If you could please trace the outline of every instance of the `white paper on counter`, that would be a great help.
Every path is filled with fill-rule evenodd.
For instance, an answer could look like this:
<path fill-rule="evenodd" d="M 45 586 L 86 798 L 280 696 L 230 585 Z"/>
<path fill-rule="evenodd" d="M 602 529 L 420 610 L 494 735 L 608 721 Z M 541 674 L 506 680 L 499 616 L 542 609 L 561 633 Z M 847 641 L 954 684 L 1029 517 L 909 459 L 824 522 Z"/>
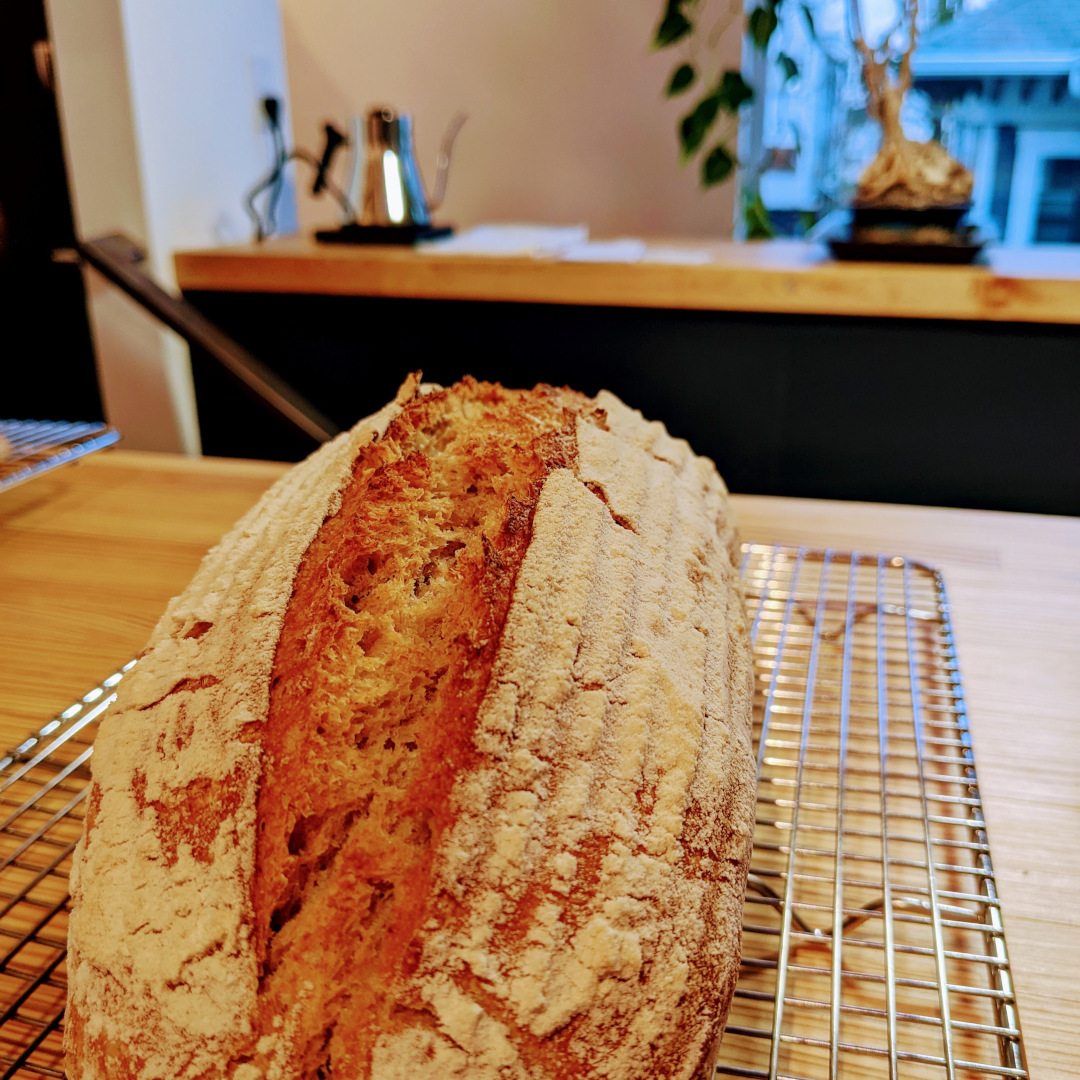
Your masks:
<path fill-rule="evenodd" d="M 453 236 L 417 244 L 415 250 L 424 254 L 447 255 L 526 256 L 540 258 L 558 258 L 571 249 L 586 242 L 588 238 L 587 225 L 555 226 L 528 224 L 491 224 L 473 227 Z"/>
<path fill-rule="evenodd" d="M 642 262 L 673 265 L 704 265 L 712 261 L 712 254 L 708 251 L 700 248 L 658 247 L 649 247 L 642 258 Z"/>
<path fill-rule="evenodd" d="M 562 261 L 577 262 L 620 263 L 632 263 L 640 261 L 646 253 L 646 245 L 643 240 L 635 238 L 621 238 L 605 241 L 587 241 L 578 244 L 563 252 L 561 256 Z"/>

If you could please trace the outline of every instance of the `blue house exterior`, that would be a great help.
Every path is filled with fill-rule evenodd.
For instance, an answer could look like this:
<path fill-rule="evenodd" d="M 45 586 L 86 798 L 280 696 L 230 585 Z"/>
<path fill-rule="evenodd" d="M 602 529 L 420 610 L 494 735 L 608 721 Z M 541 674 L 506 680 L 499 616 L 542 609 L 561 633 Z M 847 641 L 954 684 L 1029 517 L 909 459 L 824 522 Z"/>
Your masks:
<path fill-rule="evenodd" d="M 931 4 L 920 15 L 920 35 L 913 59 L 914 87 L 902 116 L 910 138 L 939 137 L 948 150 L 974 172 L 973 217 L 1010 246 L 1052 243 L 1080 243 L 1080 0 L 968 0 L 945 11 Z M 858 177 L 879 146 L 880 128 L 867 117 L 862 71 L 842 17 L 847 0 L 823 0 L 814 6 L 817 33 L 810 33 L 800 5 L 785 5 L 766 57 L 747 45 L 743 67 L 762 91 L 740 121 L 739 154 L 747 175 L 757 178 L 762 198 L 782 232 L 795 235 L 809 222 L 851 202 Z M 789 79 L 779 61 L 781 54 L 796 61 L 798 76 Z M 874 0 L 862 0 L 864 12 Z"/>
<path fill-rule="evenodd" d="M 1009 247 L 1038 243 L 1080 243 L 1080 0 L 996 0 L 981 10 L 966 12 L 922 36 L 913 58 L 914 85 L 931 99 L 945 146 L 975 171 L 973 199 L 975 218 L 992 224 Z"/>

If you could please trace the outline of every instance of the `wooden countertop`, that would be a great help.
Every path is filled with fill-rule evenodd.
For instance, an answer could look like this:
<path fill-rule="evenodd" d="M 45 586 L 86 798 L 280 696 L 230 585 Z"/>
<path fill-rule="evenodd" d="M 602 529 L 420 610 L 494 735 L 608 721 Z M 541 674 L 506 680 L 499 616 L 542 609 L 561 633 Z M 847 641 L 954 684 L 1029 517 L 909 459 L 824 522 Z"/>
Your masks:
<path fill-rule="evenodd" d="M 1080 804 L 1080 519 L 744 496 L 734 498 L 745 539 L 910 554 L 943 568 L 951 600 L 991 844 L 1002 899 L 1031 1074 L 1038 1078 L 1074 1076 L 1080 1043 Z M 0 738 L 7 746 L 35 729 L 140 649 L 168 599 L 185 586 L 202 555 L 282 471 L 281 465 L 115 451 L 54 472 L 0 495 Z"/>
<path fill-rule="evenodd" d="M 991 251 L 988 265 L 967 267 L 835 262 L 823 247 L 790 240 L 749 244 L 670 242 L 655 246 L 691 248 L 708 253 L 708 263 L 692 265 L 642 261 L 634 263 L 582 263 L 523 257 L 421 254 L 406 248 L 317 244 L 311 237 L 293 237 L 240 246 L 178 253 L 175 258 L 177 281 L 182 290 L 469 300 L 800 314 L 1080 324 L 1080 252 L 1069 246 Z"/>

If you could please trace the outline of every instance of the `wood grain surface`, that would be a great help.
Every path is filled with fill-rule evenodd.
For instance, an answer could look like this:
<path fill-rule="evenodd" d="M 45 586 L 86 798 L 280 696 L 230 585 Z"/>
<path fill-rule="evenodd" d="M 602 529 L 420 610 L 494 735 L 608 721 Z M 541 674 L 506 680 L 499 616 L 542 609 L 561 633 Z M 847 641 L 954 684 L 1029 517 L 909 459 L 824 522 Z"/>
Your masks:
<path fill-rule="evenodd" d="M 175 259 L 177 281 L 182 290 L 527 302 L 559 304 L 905 318 L 1080 324 L 1080 257 L 1045 245 L 1032 252 L 996 250 L 986 266 L 945 266 L 874 263 L 843 263 L 830 260 L 824 247 L 790 240 L 754 244 L 679 242 L 674 246 L 705 252 L 710 261 L 697 265 L 642 261 L 634 263 L 587 263 L 523 257 L 419 254 L 408 248 L 319 244 L 309 237 L 290 237 L 265 243 L 178 253 Z"/>
<path fill-rule="evenodd" d="M 1080 519 L 742 496 L 734 499 L 745 539 L 910 555 L 943 568 L 950 597 L 993 856 L 999 883 L 1031 1073 L 1036 1078 L 1075 1076 L 1080 1045 L 1080 804 Z M 60 711 L 141 648 L 169 598 L 183 589 L 203 554 L 282 471 L 281 465 L 111 451 L 0 494 L 0 740 L 9 745 Z"/>

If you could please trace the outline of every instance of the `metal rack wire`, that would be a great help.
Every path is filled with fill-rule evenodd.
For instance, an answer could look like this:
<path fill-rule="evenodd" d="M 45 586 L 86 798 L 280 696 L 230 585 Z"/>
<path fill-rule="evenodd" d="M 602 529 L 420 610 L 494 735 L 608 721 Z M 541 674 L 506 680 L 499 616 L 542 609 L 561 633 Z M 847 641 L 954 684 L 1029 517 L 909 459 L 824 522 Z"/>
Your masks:
<path fill-rule="evenodd" d="M 944 1078 L 1028 1077 L 943 582 L 938 572 L 904 558 L 752 545 L 744 548 L 743 574 L 755 648 L 758 815 L 744 926 L 743 965 L 716 1075 L 772 1080 L 825 1080 L 837 1077 Z M 92 743 L 98 720 L 133 660 L 0 760 L 0 1078 L 63 1077 L 61 1045 L 69 867 L 82 824 Z"/>
<path fill-rule="evenodd" d="M 114 673 L 0 760 L 0 1069 L 4 1078 L 19 1076 L 62 1078 L 62 1018 L 66 989 L 65 970 L 68 906 L 68 880 L 72 853 L 81 833 L 89 779 L 88 764 L 99 717 L 115 697 L 115 687 L 135 661 Z"/>
<path fill-rule="evenodd" d="M 752 625 L 756 678 L 755 741 L 758 757 L 758 810 L 744 924 L 743 964 L 717 1075 L 762 1078 L 908 1077 L 925 1078 L 1027 1077 L 1026 1065 L 942 574 L 906 558 L 752 545 L 744 549 L 743 575 Z"/>
<path fill-rule="evenodd" d="M 0 420 L 0 435 L 10 446 L 10 456 L 0 462 L 0 491 L 13 486 L 51 469 L 70 462 L 117 442 L 121 436 L 116 430 L 103 423 L 24 420 Z"/>

